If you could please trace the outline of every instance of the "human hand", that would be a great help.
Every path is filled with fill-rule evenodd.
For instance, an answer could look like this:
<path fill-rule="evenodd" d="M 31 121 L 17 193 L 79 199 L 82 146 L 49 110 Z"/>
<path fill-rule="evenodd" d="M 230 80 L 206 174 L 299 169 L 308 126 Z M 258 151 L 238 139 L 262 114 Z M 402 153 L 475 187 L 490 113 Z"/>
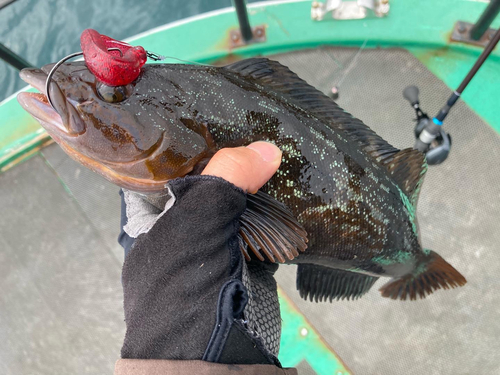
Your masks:
<path fill-rule="evenodd" d="M 216 153 L 203 171 L 201 175 L 210 175 L 220 177 L 232 183 L 245 191 L 253 194 L 267 182 L 272 177 L 279 167 L 281 160 L 282 153 L 279 148 L 272 144 L 267 142 L 255 142 L 246 147 L 230 148 L 223 149 Z"/>
<path fill-rule="evenodd" d="M 123 270 L 124 300 L 127 333 L 122 351 L 122 358 L 199 359 L 212 362 L 247 364 L 279 364 L 276 358 L 279 346 L 280 322 L 276 285 L 273 275 L 278 265 L 260 262 L 245 263 L 239 249 L 238 232 L 238 219 L 245 211 L 246 197 L 243 191 L 256 192 L 278 169 L 282 154 L 276 146 L 263 142 L 257 142 L 246 147 L 221 150 L 214 156 L 200 176 L 191 176 L 173 181 L 168 185 L 175 201 L 169 200 L 170 208 L 155 214 L 150 212 L 145 215 L 156 216 L 154 223 L 139 235 L 126 259 Z M 135 213 L 144 214 L 144 207 L 155 207 L 147 202 Z M 125 198 L 132 202 L 130 196 L 137 198 L 137 194 L 128 192 Z"/>

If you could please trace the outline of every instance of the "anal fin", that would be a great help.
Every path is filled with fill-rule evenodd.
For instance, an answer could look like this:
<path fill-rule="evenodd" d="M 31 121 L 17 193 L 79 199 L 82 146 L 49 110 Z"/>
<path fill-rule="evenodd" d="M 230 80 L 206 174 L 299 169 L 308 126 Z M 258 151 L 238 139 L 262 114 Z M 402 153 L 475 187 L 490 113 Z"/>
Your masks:
<path fill-rule="evenodd" d="M 247 208 L 240 219 L 240 248 L 247 260 L 252 260 L 247 248 L 248 247 L 259 260 L 264 261 L 266 256 L 270 262 L 277 262 L 284 263 L 286 259 L 292 260 L 307 248 L 307 233 L 288 208 L 264 192 L 259 191 L 255 194 L 248 194 L 247 199 Z"/>
<path fill-rule="evenodd" d="M 357 299 L 369 291 L 378 278 L 358 273 L 321 266 L 309 264 L 299 264 L 297 272 L 297 288 L 302 298 L 317 302 L 338 300 L 343 299 Z"/>

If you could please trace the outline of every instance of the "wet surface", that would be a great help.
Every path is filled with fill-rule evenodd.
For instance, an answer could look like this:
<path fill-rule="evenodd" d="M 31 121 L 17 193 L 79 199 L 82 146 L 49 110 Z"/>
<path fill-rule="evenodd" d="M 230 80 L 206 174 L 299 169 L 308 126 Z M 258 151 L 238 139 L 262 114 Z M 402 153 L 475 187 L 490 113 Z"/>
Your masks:
<path fill-rule="evenodd" d="M 68 158 L 56 144 L 43 149 L 43 153 L 0 175 L 0 206 L 3 214 L 0 220 L 0 333 L 4 339 L 0 343 L 0 373 L 5 374 L 80 374 L 111 373 L 123 339 L 124 329 L 120 278 L 122 251 L 116 242 L 119 222 L 119 203 L 118 188 Z M 451 291 L 438 291 L 423 301 L 401 302 L 382 298 L 377 290 L 383 283 L 378 281 L 370 292 L 359 300 L 317 304 L 301 300 L 295 289 L 296 266 L 283 266 L 278 272 L 278 280 L 281 286 L 355 374 L 439 374 L 498 373 L 500 369 L 500 324 L 498 317 L 500 310 L 500 256 L 499 252 L 500 172 L 497 164 L 500 159 L 500 137 L 463 103 L 458 102 L 444 124 L 453 137 L 453 148 L 449 159 L 443 165 L 430 168 L 423 185 L 417 211 L 424 246 L 438 252 L 465 275 L 468 280 L 467 286 Z M 341 48 L 279 55 L 280 61 L 289 66 L 310 83 L 327 92 L 332 84 L 340 87 L 339 105 L 361 119 L 396 147 L 407 147 L 413 144 L 413 110 L 400 94 L 406 85 L 416 84 L 420 87 L 422 108 L 432 114 L 436 113 L 449 95 L 449 89 L 408 53 L 400 50 L 365 50 L 352 62 L 357 50 Z M 305 364 L 301 364 L 306 371 L 313 371 Z"/>
<path fill-rule="evenodd" d="M 496 317 L 500 310 L 499 279 L 494 276 L 500 274 L 500 233 L 497 228 L 500 217 L 500 170 L 497 165 L 500 155 L 500 137 L 460 100 L 448 116 L 445 127 L 453 138 L 453 147 L 448 160 L 440 166 L 430 167 L 424 181 L 417 209 L 423 247 L 437 251 L 467 278 L 469 284 L 451 291 L 438 291 L 424 300 L 401 302 L 382 298 L 378 289 L 384 284 L 378 281 L 369 293 L 356 302 L 345 301 L 315 304 L 301 300 L 294 288 L 295 275 L 289 268 L 281 267 L 278 273 L 278 281 L 302 311 L 355 374 L 467 374 L 477 372 L 491 374 L 500 372 L 500 344 L 497 339 L 500 334 L 500 323 Z M 339 48 L 313 51 L 306 51 L 276 56 L 282 62 L 325 93 L 338 84 L 340 93 L 338 104 L 362 120 L 396 148 L 413 146 L 414 111 L 401 95 L 407 85 L 415 84 L 419 86 L 421 107 L 431 115 L 436 113 L 449 96 L 450 90 L 410 54 L 402 50 L 363 50 L 352 64 L 357 50 Z"/>

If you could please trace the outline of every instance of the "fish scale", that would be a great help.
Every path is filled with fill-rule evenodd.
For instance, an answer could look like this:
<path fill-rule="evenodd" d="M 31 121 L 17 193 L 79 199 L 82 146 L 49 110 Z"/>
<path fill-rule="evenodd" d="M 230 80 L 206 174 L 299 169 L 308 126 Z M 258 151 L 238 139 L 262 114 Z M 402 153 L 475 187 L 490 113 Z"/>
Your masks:
<path fill-rule="evenodd" d="M 241 235 L 239 242 L 248 261 L 265 260 L 299 264 L 297 286 L 303 297 L 318 301 L 343 298 L 354 299 L 366 293 L 379 277 L 392 277 L 382 289 L 382 296 L 401 299 L 423 297 L 437 289 L 464 285 L 464 277 L 437 254 L 420 246 L 415 213 L 415 206 L 426 167 L 424 156 L 416 150 L 398 150 L 378 136 L 359 120 L 344 111 L 329 98 L 309 85 L 279 63 L 264 58 L 244 60 L 224 67 L 174 64 L 157 64 L 144 66 L 138 79 L 122 90 L 129 94 L 123 102 L 107 103 L 99 95 L 100 87 L 91 73 L 82 69 L 82 63 L 63 64 L 54 77 L 66 99 L 66 107 L 76 102 L 81 118 L 86 123 L 86 132 L 76 137 L 68 137 L 59 130 L 45 126 L 49 132 L 70 156 L 123 187 L 147 193 L 161 191 L 170 178 L 200 173 L 210 158 L 221 148 L 241 146 L 260 140 L 275 143 L 283 152 L 280 169 L 257 194 L 248 196 L 247 210 L 240 219 Z M 120 130 L 116 136 L 107 131 L 111 128 Z M 21 104 L 29 99 L 21 95 Z"/>

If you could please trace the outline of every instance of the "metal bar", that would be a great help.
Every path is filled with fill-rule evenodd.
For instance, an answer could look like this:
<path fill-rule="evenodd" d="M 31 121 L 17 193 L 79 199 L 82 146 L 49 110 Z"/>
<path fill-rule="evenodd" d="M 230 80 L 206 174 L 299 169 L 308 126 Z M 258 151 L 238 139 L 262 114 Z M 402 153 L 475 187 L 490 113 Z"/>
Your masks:
<path fill-rule="evenodd" d="M 2 9 L 8 5 L 14 2 L 16 0 L 0 0 L 0 9 Z"/>
<path fill-rule="evenodd" d="M 489 4 L 476 23 L 470 30 L 470 35 L 471 39 L 476 40 L 480 39 L 491 24 L 500 11 L 500 0 L 491 0 Z"/>
<path fill-rule="evenodd" d="M 249 21 L 247 9 L 245 0 L 233 0 L 234 2 L 242 37 L 246 43 L 253 39 L 253 35 L 251 27 Z"/>
<path fill-rule="evenodd" d="M 21 57 L 9 49 L 4 45 L 0 42 L 0 59 L 1 59 L 15 68 L 19 70 L 23 69 L 24 68 L 33 67 L 35 66 L 29 63 Z"/>

